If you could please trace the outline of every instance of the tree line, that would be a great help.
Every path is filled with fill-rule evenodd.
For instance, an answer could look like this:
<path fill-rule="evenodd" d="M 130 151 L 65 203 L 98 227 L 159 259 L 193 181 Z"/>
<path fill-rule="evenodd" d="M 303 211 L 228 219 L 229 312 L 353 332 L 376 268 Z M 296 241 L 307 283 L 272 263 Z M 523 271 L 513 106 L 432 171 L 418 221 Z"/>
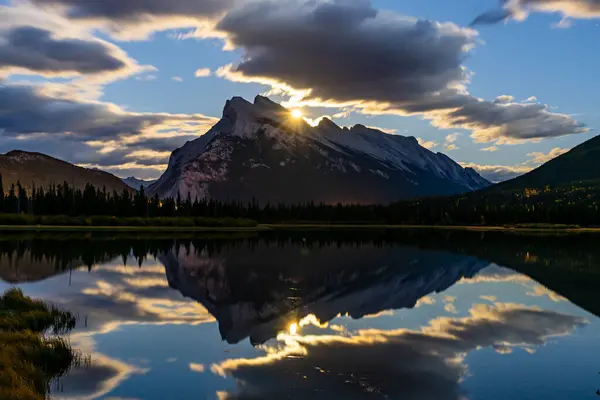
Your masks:
<path fill-rule="evenodd" d="M 464 225 L 549 224 L 559 224 L 589 226 L 600 226 L 600 215 L 598 211 L 599 189 L 595 186 L 580 186 L 506 191 L 487 190 L 454 196 L 409 200 L 386 205 L 328 204 L 309 202 L 294 204 L 263 204 L 256 200 L 245 203 L 238 201 L 222 201 L 204 198 L 180 197 L 160 199 L 157 195 L 149 196 L 143 187 L 137 191 L 108 192 L 105 187 L 100 189 L 88 183 L 84 189 L 73 188 L 67 182 L 36 188 L 26 189 L 20 183 L 14 184 L 5 192 L 0 174 L 0 214 L 22 214 L 52 216 L 108 216 L 122 218 L 183 218 L 243 218 L 263 223 L 294 222 L 365 224 Z"/>

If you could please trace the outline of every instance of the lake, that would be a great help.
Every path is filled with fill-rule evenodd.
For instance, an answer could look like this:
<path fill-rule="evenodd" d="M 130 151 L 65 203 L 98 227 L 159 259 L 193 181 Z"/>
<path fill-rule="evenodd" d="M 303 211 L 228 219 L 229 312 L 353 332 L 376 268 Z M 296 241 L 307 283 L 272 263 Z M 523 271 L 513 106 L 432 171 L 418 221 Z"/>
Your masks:
<path fill-rule="evenodd" d="M 206 235 L 126 234 L 4 233 L 0 239 L 0 291 L 17 285 L 29 296 L 45 299 L 77 314 L 79 323 L 70 336 L 71 345 L 91 357 L 91 363 L 52 384 L 56 399 L 428 399 L 594 399 L 600 386 L 600 235 L 591 234 L 526 235 L 494 232 L 408 231 L 306 231 Z"/>

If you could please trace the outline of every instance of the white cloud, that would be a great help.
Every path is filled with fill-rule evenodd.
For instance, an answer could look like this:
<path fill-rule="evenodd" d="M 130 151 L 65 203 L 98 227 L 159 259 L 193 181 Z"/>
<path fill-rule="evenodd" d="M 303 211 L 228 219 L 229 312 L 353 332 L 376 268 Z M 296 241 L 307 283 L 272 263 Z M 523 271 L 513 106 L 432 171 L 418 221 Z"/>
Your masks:
<path fill-rule="evenodd" d="M 183 82 L 183 78 L 182 78 L 178 76 L 173 76 L 171 79 L 176 82 Z"/>
<path fill-rule="evenodd" d="M 553 159 L 566 153 L 570 151 L 570 149 L 565 149 L 557 147 L 551 150 L 551 151 L 547 153 L 539 152 L 535 152 L 529 153 L 526 155 L 532 158 L 531 162 L 538 164 L 544 164 Z"/>
<path fill-rule="evenodd" d="M 445 140 L 447 144 L 456 142 L 456 141 L 461 134 L 459 133 L 452 133 L 454 134 L 450 134 L 445 137 Z"/>
<path fill-rule="evenodd" d="M 430 140 L 428 141 L 419 137 L 420 138 L 417 138 L 418 143 L 423 147 L 427 149 L 432 149 L 438 146 L 439 144 L 439 143 L 432 140 Z"/>
<path fill-rule="evenodd" d="M 205 366 L 202 364 L 190 363 L 189 365 L 189 369 L 194 372 L 201 373 L 205 372 Z"/>
<path fill-rule="evenodd" d="M 398 133 L 398 129 L 389 128 L 385 128 L 374 126 L 366 126 L 367 128 L 381 131 L 382 132 L 389 134 L 396 134 Z"/>
<path fill-rule="evenodd" d="M 482 148 L 481 151 L 488 152 L 495 152 L 499 150 L 500 149 L 496 146 L 488 146 L 490 147 Z"/>
<path fill-rule="evenodd" d="M 445 142 L 444 149 L 447 151 L 451 151 L 458 150 L 459 148 L 455 143 L 457 140 L 460 135 L 461 137 L 461 133 L 454 133 L 447 135 L 445 138 Z"/>
<path fill-rule="evenodd" d="M 517 165 L 512 166 L 502 165 L 482 165 L 474 163 L 470 163 L 460 162 L 459 164 L 465 168 L 472 168 L 485 178 L 494 183 L 500 182 L 512 179 L 531 171 L 533 168 L 529 166 Z"/>
<path fill-rule="evenodd" d="M 510 103 L 514 101 L 514 97 L 509 95 L 501 95 L 503 96 L 498 96 L 495 101 L 497 103 L 501 104 L 505 104 Z"/>
<path fill-rule="evenodd" d="M 135 78 L 136 80 L 143 81 L 153 81 L 157 79 L 157 76 L 153 74 L 149 74 L 147 75 L 139 76 Z"/>
<path fill-rule="evenodd" d="M 200 78 L 205 77 L 209 77 L 212 75 L 212 71 L 208 68 L 200 68 L 195 71 L 195 77 Z"/>

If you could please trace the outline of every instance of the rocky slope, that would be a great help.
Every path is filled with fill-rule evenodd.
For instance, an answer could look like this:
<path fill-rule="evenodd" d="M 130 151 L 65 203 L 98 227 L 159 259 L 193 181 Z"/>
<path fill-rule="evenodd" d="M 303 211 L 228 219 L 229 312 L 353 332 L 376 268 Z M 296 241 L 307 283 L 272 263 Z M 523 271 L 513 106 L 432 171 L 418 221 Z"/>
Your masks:
<path fill-rule="evenodd" d="M 443 154 L 432 152 L 420 146 L 415 138 L 388 134 L 360 125 L 343 129 L 330 120 L 324 118 L 317 127 L 312 127 L 302 120 L 293 118 L 290 111 L 264 97 L 258 96 L 252 104 L 241 98 L 234 98 L 225 105 L 222 119 L 206 134 L 174 151 L 167 170 L 159 180 L 149 188 L 151 194 L 157 193 L 162 197 L 173 197 L 180 193 L 182 197 L 202 198 L 207 197 L 223 200 L 231 199 L 248 201 L 254 198 L 260 201 L 296 203 L 302 201 L 356 203 L 385 203 L 402 199 L 425 196 L 454 194 L 483 188 L 491 184 L 471 169 L 465 169 Z"/>
<path fill-rule="evenodd" d="M 15 150 L 0 156 L 0 173 L 3 179 L 4 190 L 8 191 L 11 185 L 19 180 L 24 187 L 29 188 L 33 185 L 46 188 L 49 184 L 62 184 L 66 181 L 77 188 L 83 189 L 88 182 L 99 188 L 105 187 L 110 192 L 114 190 L 120 191 L 131 189 L 117 177 L 109 173 L 99 170 L 82 168 L 61 160 L 42 154 Z"/>

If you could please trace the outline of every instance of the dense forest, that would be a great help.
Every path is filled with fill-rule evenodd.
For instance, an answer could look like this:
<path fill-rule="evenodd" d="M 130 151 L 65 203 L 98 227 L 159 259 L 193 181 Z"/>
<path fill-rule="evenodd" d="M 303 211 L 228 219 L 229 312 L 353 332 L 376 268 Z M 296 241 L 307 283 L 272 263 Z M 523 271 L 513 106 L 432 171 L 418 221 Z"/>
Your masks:
<path fill-rule="evenodd" d="M 303 203 L 299 204 L 260 204 L 254 201 L 248 203 L 181 197 L 161 199 L 157 196 L 149 197 L 143 188 L 135 193 L 125 190 L 119 193 L 96 188 L 89 184 L 82 190 L 73 188 L 66 183 L 28 190 L 18 183 L 5 191 L 0 175 L 0 214 L 11 214 L 78 217 L 85 216 L 120 218 L 221 218 L 244 219 L 266 223 L 297 222 L 371 224 L 460 225 L 556 224 L 591 226 L 599 226 L 598 200 L 600 191 L 596 185 L 587 186 L 583 184 L 577 186 L 503 191 L 485 190 L 457 196 L 420 199 L 386 205 L 328 204 Z M 101 221 L 111 224 L 106 218 Z"/>

